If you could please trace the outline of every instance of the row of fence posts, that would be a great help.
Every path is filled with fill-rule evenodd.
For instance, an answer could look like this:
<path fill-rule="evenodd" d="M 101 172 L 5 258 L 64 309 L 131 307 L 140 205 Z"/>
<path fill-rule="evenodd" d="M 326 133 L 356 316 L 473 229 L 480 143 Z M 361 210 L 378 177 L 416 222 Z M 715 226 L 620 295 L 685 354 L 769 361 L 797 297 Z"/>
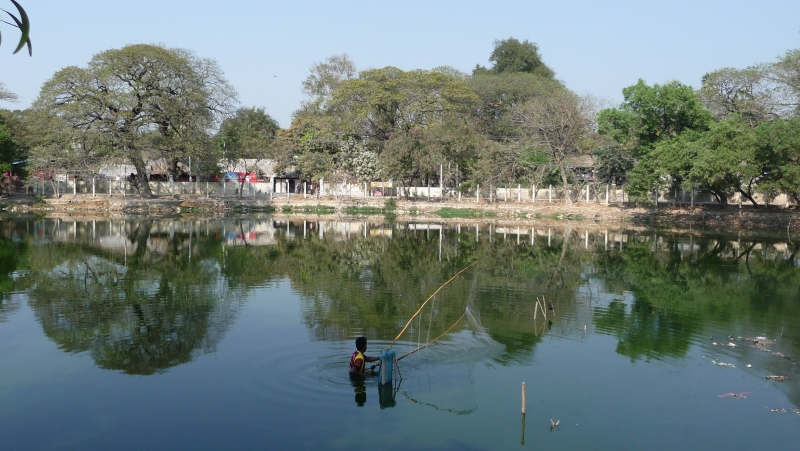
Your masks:
<path fill-rule="evenodd" d="M 531 185 L 530 196 L 530 200 L 535 203 L 538 198 L 538 191 L 536 185 Z M 610 205 L 610 185 L 606 183 L 605 196 L 605 201 L 606 205 Z M 553 202 L 553 189 L 552 185 L 548 185 L 547 193 L 547 200 L 549 203 Z M 496 201 L 496 190 L 493 190 L 490 186 L 489 195 L 489 203 Z M 590 187 L 588 184 L 585 189 L 585 199 L 587 203 L 591 202 Z M 518 184 L 517 191 L 517 202 L 522 202 L 522 193 L 521 184 Z M 507 187 L 503 189 L 504 197 L 504 201 L 509 201 L 509 190 L 512 189 Z M 480 183 L 476 187 L 476 202 L 480 203 Z M 621 192 L 620 203 L 624 204 L 625 200 L 625 194 L 624 187 L 620 187 Z M 459 189 L 458 194 L 458 201 L 461 202 L 461 192 Z M 442 199 L 444 199 L 444 189 L 442 192 Z"/>
<path fill-rule="evenodd" d="M 124 198 L 127 194 L 128 180 L 108 180 L 108 186 L 107 195 L 112 196 L 115 191 L 120 192 Z M 35 194 L 45 194 L 46 181 L 41 180 L 34 183 L 33 190 Z M 531 203 L 540 200 L 536 185 L 531 185 L 530 194 Z M 61 181 L 54 181 L 52 187 L 57 198 L 62 194 L 60 185 Z M 245 183 L 247 192 L 256 198 L 256 191 L 249 180 Z M 319 189 L 315 194 L 319 197 L 325 196 L 324 186 L 324 179 L 320 179 Z M 93 197 L 97 195 L 97 179 L 91 178 L 91 192 Z M 175 194 L 175 182 L 171 177 L 168 184 L 170 196 Z M 369 191 L 368 182 L 363 182 L 363 199 L 369 198 Z M 488 198 L 489 202 L 498 201 L 496 190 L 491 189 Z M 547 191 L 547 202 L 553 202 L 553 186 L 549 185 Z M 308 182 L 302 182 L 304 200 L 309 195 Z M 221 194 L 224 198 L 227 194 L 227 182 L 221 181 Z M 480 203 L 481 197 L 480 183 L 476 187 L 475 201 Z M 606 185 L 605 203 L 610 205 L 610 185 Z M 505 187 L 503 191 L 503 200 L 508 201 L 511 188 Z M 522 202 L 522 191 L 521 184 L 517 186 L 517 202 Z M 211 191 L 209 182 L 205 182 L 205 198 L 210 197 Z M 197 194 L 197 182 L 189 182 L 191 186 L 190 193 Z M 590 188 L 588 185 L 585 189 L 585 200 L 590 203 Z M 73 195 L 77 195 L 77 183 L 73 180 L 72 187 Z M 457 201 L 462 202 L 462 190 L 457 190 Z M 427 186 L 428 199 L 432 199 L 430 186 Z M 443 188 L 440 193 L 441 199 L 445 199 L 446 193 Z M 352 199 L 352 184 L 348 184 L 349 195 Z M 625 201 L 624 187 L 622 188 L 621 203 Z M 290 197 L 291 193 L 287 185 L 286 197 Z M 270 190 L 270 197 L 278 194 Z M 692 195 L 692 207 L 694 203 L 694 189 Z M 113 188 L 116 181 L 117 189 Z M 242 191 L 246 191 L 243 185 Z M 418 193 L 414 189 L 414 194 Z"/>
<path fill-rule="evenodd" d="M 44 195 L 47 181 L 41 180 L 35 180 L 33 184 L 33 193 Z M 121 192 L 123 197 L 127 196 L 128 183 L 126 179 L 116 180 L 117 190 Z M 490 203 L 497 201 L 497 188 L 490 185 L 488 200 Z M 531 185 L 530 192 L 530 201 L 535 202 L 539 200 L 538 191 L 536 185 Z M 255 198 L 257 191 L 248 178 L 245 183 L 248 194 Z M 58 197 L 62 194 L 60 185 L 62 181 L 51 181 L 55 196 Z M 675 188 L 673 204 L 682 205 L 681 195 L 685 193 Z M 91 178 L 91 192 L 93 197 L 97 195 L 97 179 Z M 606 184 L 605 191 L 605 204 L 610 206 L 610 184 Z M 548 184 L 547 193 L 547 202 L 553 203 L 553 186 Z M 319 189 L 316 193 L 317 197 L 324 197 L 324 179 L 320 179 Z M 659 199 L 661 192 L 653 189 L 653 203 L 657 206 L 661 203 Z M 586 185 L 585 190 L 585 199 L 587 203 L 591 202 L 591 185 Z M 169 185 L 170 196 L 175 194 L 175 180 L 170 176 Z M 691 187 L 689 205 L 694 208 L 695 200 L 695 188 Z M 363 196 L 366 200 L 370 195 L 368 183 L 363 182 Z M 308 182 L 302 182 L 303 199 L 308 198 Z M 227 185 L 224 179 L 221 183 L 221 194 L 224 198 L 227 194 Z M 503 200 L 508 202 L 510 189 L 507 185 L 503 190 Z M 517 185 L 517 202 L 522 202 L 522 191 L 521 184 Z M 476 187 L 475 200 L 479 203 L 481 199 L 480 183 Z M 624 186 L 620 186 L 621 193 L 619 203 L 625 204 L 625 193 Z M 211 194 L 209 182 L 205 182 L 205 197 L 209 198 Z M 113 196 L 113 181 L 108 179 L 108 195 Z M 197 182 L 190 182 L 192 195 L 197 193 Z M 73 178 L 72 189 L 73 195 L 77 195 L 77 181 Z M 458 202 L 462 201 L 462 191 L 458 188 L 456 195 Z M 441 188 L 440 199 L 444 200 L 446 196 L 445 188 Z M 432 200 L 430 184 L 427 188 L 427 199 Z M 742 207 L 743 197 L 740 193 L 738 197 L 738 207 Z M 352 199 L 352 184 L 345 183 L 348 187 L 350 196 Z M 287 183 L 286 198 L 292 195 Z M 270 198 L 277 194 L 271 188 L 269 192 Z M 790 201 L 787 195 L 786 202 L 786 207 L 790 207 Z M 65 189 L 69 188 L 69 182 L 65 181 Z M 11 180 L 8 176 L 8 186 L 11 187 Z M 245 189 L 242 185 L 243 197 Z M 417 194 L 416 187 L 413 194 Z M 599 193 L 595 193 L 599 198 Z"/>

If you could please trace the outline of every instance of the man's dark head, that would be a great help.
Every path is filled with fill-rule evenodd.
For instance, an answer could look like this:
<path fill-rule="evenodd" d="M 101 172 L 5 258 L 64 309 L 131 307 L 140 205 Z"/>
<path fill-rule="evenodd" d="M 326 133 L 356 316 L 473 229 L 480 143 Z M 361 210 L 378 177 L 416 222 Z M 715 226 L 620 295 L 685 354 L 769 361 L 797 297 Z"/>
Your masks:
<path fill-rule="evenodd" d="M 356 346 L 357 350 L 362 351 L 366 350 L 367 344 L 367 338 L 363 336 L 356 338 Z"/>

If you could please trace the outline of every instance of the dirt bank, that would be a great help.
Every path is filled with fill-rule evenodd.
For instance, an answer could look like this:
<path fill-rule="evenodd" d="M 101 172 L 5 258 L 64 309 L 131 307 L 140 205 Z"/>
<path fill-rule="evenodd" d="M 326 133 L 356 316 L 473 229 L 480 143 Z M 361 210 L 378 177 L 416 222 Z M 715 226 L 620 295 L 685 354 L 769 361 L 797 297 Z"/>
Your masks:
<path fill-rule="evenodd" d="M 783 230 L 800 231 L 800 211 L 796 208 L 737 206 L 720 207 L 712 206 L 681 207 L 670 205 L 655 207 L 580 202 L 571 204 L 540 202 L 498 202 L 397 200 L 393 215 L 399 221 L 480 222 L 526 225 L 547 222 L 573 222 L 587 226 L 592 223 L 604 226 L 640 226 L 681 229 L 700 228 L 724 231 Z M 386 211 L 386 199 L 376 198 L 371 199 L 279 197 L 242 198 L 206 198 L 202 196 L 179 196 L 148 199 L 83 195 L 67 195 L 41 202 L 25 195 L 0 200 L 0 208 L 12 213 L 44 213 L 55 212 L 77 216 L 87 214 L 109 215 L 130 214 L 167 215 L 191 213 L 224 214 L 234 212 L 273 212 L 281 215 L 324 216 L 382 216 Z"/>

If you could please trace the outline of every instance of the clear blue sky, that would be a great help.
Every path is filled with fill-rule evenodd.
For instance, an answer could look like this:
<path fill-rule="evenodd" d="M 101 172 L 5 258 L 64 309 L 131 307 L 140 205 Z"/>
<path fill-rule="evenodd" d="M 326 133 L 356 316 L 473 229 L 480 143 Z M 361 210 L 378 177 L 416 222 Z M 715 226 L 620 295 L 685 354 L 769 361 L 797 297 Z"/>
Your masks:
<path fill-rule="evenodd" d="M 681 0 L 665 1 L 432 1 L 315 1 L 95 0 L 19 0 L 31 16 L 34 56 L 12 55 L 16 30 L 0 23 L 4 39 L 0 51 L 0 82 L 22 99 L 16 104 L 0 103 L 1 108 L 25 108 L 35 99 L 42 84 L 58 70 L 69 65 L 84 66 L 97 52 L 134 43 L 155 43 L 191 49 L 200 56 L 215 58 L 238 91 L 242 105 L 263 107 L 286 128 L 303 98 L 300 87 L 312 64 L 335 54 L 348 53 L 360 70 L 391 65 L 406 70 L 450 65 L 468 73 L 477 64 L 487 65 L 494 40 L 512 37 L 537 43 L 545 61 L 572 91 L 595 94 L 617 104 L 622 100 L 621 90 L 641 78 L 652 84 L 676 80 L 697 88 L 704 73 L 724 67 L 745 67 L 754 63 L 770 62 L 789 49 L 800 48 L 800 1 Z M 2 8 L 14 10 L 9 0 L 0 0 Z"/>

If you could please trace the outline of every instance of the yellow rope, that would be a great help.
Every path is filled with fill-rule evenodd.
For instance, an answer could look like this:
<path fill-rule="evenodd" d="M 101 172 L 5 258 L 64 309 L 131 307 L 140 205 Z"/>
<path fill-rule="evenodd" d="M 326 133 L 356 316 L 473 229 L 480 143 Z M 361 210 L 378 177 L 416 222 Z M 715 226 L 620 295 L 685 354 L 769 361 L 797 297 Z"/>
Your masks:
<path fill-rule="evenodd" d="M 463 319 L 466 314 L 466 310 L 462 315 L 452 326 L 439 336 L 427 343 L 403 355 L 397 359 L 397 361 L 422 349 L 429 346 L 438 340 L 445 335 Z"/>
<path fill-rule="evenodd" d="M 443 288 L 459 275 L 477 263 L 476 261 L 466 267 L 457 273 L 447 281 L 443 284 L 432 294 L 426 300 L 409 320 L 402 330 L 392 342 L 387 350 L 390 350 L 398 339 L 399 339 L 409 326 L 414 319 L 422 310 L 429 301 Z"/>

